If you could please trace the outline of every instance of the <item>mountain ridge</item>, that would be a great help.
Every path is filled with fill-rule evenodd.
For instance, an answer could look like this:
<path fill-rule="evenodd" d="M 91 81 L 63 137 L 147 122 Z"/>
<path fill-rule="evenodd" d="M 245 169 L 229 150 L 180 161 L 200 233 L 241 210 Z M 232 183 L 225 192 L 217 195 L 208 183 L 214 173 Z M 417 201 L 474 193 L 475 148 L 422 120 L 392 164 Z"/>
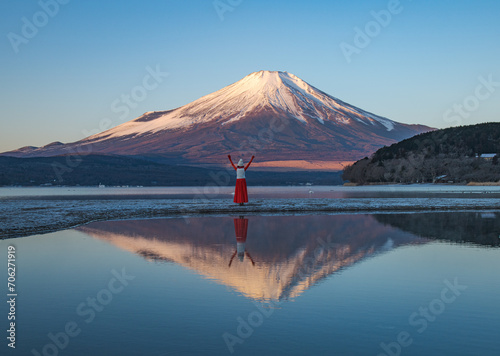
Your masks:
<path fill-rule="evenodd" d="M 19 157 L 52 156 L 77 152 L 77 148 L 83 152 L 137 156 L 160 155 L 180 157 L 186 162 L 196 164 L 224 164 L 227 153 L 237 152 L 243 155 L 256 154 L 264 162 L 293 161 L 343 162 L 356 160 L 383 146 L 431 129 L 427 126 L 403 124 L 374 114 L 344 102 L 318 89 L 292 74 L 278 71 L 258 71 L 250 74 L 236 82 L 185 105 L 172 110 L 147 112 L 139 117 L 105 131 L 72 143 L 64 144 L 54 143 L 38 148 L 26 147 L 2 154 Z"/>

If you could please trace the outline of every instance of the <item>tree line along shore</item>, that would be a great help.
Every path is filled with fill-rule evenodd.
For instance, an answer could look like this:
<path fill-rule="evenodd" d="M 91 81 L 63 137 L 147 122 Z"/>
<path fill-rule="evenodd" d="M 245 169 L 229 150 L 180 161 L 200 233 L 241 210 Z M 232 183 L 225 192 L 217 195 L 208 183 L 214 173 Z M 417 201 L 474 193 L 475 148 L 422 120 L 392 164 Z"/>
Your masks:
<path fill-rule="evenodd" d="M 427 132 L 377 150 L 371 157 L 366 157 L 345 168 L 342 175 L 343 179 L 351 184 L 379 184 L 402 183 L 455 183 L 475 185 L 500 185 L 500 165 L 498 161 L 500 153 L 500 123 L 486 123 L 476 125 L 455 127 Z"/>

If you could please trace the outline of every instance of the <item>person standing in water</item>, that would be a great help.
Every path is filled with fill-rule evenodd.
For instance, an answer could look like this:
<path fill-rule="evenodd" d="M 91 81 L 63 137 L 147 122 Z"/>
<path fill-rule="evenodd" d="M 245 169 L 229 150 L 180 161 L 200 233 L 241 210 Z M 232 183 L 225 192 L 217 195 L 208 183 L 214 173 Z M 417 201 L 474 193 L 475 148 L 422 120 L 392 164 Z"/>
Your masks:
<path fill-rule="evenodd" d="M 236 167 L 231 159 L 231 155 L 227 155 L 232 166 L 236 171 L 237 177 L 234 195 L 234 203 L 239 203 L 240 205 L 244 205 L 244 203 L 248 202 L 247 186 L 245 176 L 245 172 L 249 167 L 253 160 L 255 156 L 252 156 L 251 159 L 245 167 L 242 158 L 239 161 Z"/>

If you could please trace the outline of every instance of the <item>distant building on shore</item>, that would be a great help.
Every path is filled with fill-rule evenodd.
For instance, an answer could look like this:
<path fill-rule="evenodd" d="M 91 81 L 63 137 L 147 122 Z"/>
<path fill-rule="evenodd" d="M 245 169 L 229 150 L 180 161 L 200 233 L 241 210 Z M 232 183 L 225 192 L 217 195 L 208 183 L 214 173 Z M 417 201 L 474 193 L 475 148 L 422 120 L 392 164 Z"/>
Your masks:
<path fill-rule="evenodd" d="M 477 155 L 476 153 L 476 157 L 478 157 L 485 160 L 491 160 L 498 154 L 494 153 L 484 153 L 486 154 Z"/>
<path fill-rule="evenodd" d="M 438 176 L 434 178 L 433 183 L 447 183 L 448 181 L 447 177 L 449 176 L 445 175 L 441 175 L 439 176 Z"/>

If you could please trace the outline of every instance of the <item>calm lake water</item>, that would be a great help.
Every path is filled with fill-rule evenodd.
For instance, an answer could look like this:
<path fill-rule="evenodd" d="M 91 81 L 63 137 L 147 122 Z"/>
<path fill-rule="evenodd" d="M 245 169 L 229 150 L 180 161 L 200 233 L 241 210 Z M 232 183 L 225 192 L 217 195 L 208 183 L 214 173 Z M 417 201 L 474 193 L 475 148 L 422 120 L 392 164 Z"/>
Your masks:
<path fill-rule="evenodd" d="M 499 355 L 500 301 L 500 212 L 455 212 L 451 213 L 307 215 L 293 216 L 229 216 L 111 221 L 93 223 L 74 229 L 49 234 L 0 241 L 0 263 L 6 272 L 7 246 L 16 247 L 17 285 L 16 350 L 8 348 L 4 332 L 2 354 L 17 355 L 420 355 Z M 5 301 L 1 307 L 2 325 L 6 331 L 8 310 Z"/>
<path fill-rule="evenodd" d="M 457 198 L 461 199 L 483 197 L 500 198 L 500 186 L 473 186 L 426 184 L 414 184 L 412 185 L 384 185 L 362 186 L 279 186 L 275 187 L 249 186 L 248 191 L 252 198 L 395 198 L 430 197 Z M 192 199 L 201 195 L 206 199 L 215 198 L 231 198 L 234 191 L 234 186 L 207 186 L 196 187 L 106 187 L 102 188 L 92 187 L 0 187 L 0 199 L 32 198 L 41 199 L 100 199 L 104 198 L 113 199 L 149 198 L 154 199 L 162 198 L 183 199 Z"/>

